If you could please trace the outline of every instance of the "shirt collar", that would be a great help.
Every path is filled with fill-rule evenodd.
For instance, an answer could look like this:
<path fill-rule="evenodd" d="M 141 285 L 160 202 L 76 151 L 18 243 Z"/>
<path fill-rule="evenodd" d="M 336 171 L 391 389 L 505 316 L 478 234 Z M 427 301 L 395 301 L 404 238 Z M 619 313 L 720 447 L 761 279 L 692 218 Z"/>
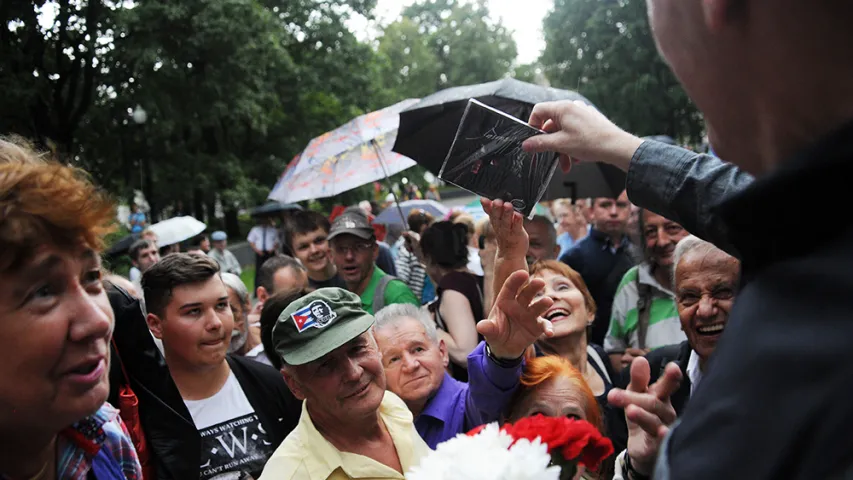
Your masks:
<path fill-rule="evenodd" d="M 444 423 L 448 422 L 453 413 L 452 409 L 453 401 L 457 393 L 463 388 L 463 384 L 452 378 L 449 374 L 445 372 L 442 382 L 438 390 L 435 394 L 427 403 L 420 415 L 434 418 Z"/>
<path fill-rule="evenodd" d="M 340 451 L 321 435 L 314 425 L 307 410 L 306 402 L 304 402 L 298 428 L 304 431 L 306 445 L 309 449 L 306 464 L 312 480 L 325 480 L 340 467 L 350 478 L 370 478 L 377 477 L 380 469 L 384 474 L 387 469 L 387 475 L 382 475 L 379 479 L 396 473 L 392 469 L 366 457 L 359 455 Z M 412 415 L 403 402 L 390 391 L 386 391 L 379 409 L 379 413 L 391 435 L 404 471 L 411 467 L 415 458 L 414 446 L 407 430 L 414 431 Z"/>
<path fill-rule="evenodd" d="M 652 266 L 650 263 L 643 261 L 638 267 L 638 277 L 639 283 L 648 285 L 666 294 L 671 297 L 674 297 L 674 294 L 659 283 L 652 273 Z"/>
<path fill-rule="evenodd" d="M 106 435 L 103 428 L 105 424 L 115 416 L 116 412 L 115 410 L 105 405 L 94 414 L 81 420 L 60 432 L 60 436 L 64 437 L 78 448 L 84 452 L 87 457 L 95 457 L 106 439 Z"/>
<path fill-rule="evenodd" d="M 596 229 L 591 227 L 588 236 L 592 239 L 602 244 L 603 242 L 602 249 L 609 247 L 614 248 L 612 241 L 610 236 Z M 623 235 L 618 250 L 624 249 L 629 243 L 629 238 L 625 235 Z"/>
<path fill-rule="evenodd" d="M 700 367 L 700 359 L 695 350 L 691 349 L 691 351 L 686 370 L 687 375 L 691 383 L 691 396 L 702 380 L 703 374 Z"/>
<path fill-rule="evenodd" d="M 244 355 L 247 357 L 256 357 L 260 355 L 260 354 L 264 352 L 264 346 L 261 342 L 261 344 L 259 344 Z"/>

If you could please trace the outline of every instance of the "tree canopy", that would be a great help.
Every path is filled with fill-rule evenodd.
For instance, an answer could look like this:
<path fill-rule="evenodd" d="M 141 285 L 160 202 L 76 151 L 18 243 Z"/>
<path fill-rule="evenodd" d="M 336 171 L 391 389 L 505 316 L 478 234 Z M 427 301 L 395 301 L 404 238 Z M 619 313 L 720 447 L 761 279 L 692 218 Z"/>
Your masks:
<path fill-rule="evenodd" d="M 587 97 L 602 111 L 623 128 L 639 135 L 665 134 L 684 141 L 699 143 L 703 130 L 703 124 L 701 116 L 656 50 L 646 14 L 646 2 L 642 0 L 554 0 L 554 6 L 543 22 L 543 32 L 547 44 L 539 62 L 552 86 L 575 90 Z"/>
<path fill-rule="evenodd" d="M 667 134 L 696 141 L 702 130 L 701 118 L 654 49 L 642 0 L 557 0 L 543 26 L 547 46 L 537 64 L 516 65 L 517 48 L 510 31 L 500 22 L 492 19 L 485 0 L 421 0 L 406 7 L 399 18 L 383 28 L 375 41 L 358 39 L 347 22 L 354 14 L 371 18 L 376 0 L 197 0 L 189 3 L 160 0 L 3 0 L 0 9 L 0 131 L 30 138 L 62 159 L 85 168 L 116 196 L 130 199 L 136 190 L 143 190 L 155 218 L 178 204 L 200 219 L 215 223 L 223 212 L 227 229 L 237 229 L 237 210 L 263 202 L 278 176 L 309 140 L 362 114 L 409 98 L 422 97 L 448 87 L 492 81 L 511 74 L 523 80 L 579 90 L 622 126 L 639 134 Z M 327 202 L 348 202 L 381 194 L 372 184 Z M 416 169 L 397 175 L 422 184 L 422 170 Z"/>

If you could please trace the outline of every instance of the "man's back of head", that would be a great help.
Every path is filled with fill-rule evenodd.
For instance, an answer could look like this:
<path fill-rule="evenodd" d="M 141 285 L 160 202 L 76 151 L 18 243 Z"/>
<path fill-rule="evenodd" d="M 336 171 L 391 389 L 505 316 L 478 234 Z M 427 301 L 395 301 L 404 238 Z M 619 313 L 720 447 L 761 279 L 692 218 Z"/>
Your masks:
<path fill-rule="evenodd" d="M 853 118 L 853 64 L 847 60 L 853 35 L 848 23 L 853 16 L 853 3 L 842 0 L 760 0 L 738 1 L 714 0 L 710 2 L 651 0 L 649 4 L 651 25 L 660 51 L 704 116 L 714 150 L 720 157 L 737 164 L 750 173 L 759 174 L 768 170 L 818 139 L 836 130 Z"/>
<path fill-rule="evenodd" d="M 305 267 L 297 260 L 290 256 L 278 254 L 265 261 L 257 275 L 256 295 L 260 301 L 264 301 L 276 292 L 288 289 L 302 289 L 306 287 L 307 283 L 307 276 Z"/>

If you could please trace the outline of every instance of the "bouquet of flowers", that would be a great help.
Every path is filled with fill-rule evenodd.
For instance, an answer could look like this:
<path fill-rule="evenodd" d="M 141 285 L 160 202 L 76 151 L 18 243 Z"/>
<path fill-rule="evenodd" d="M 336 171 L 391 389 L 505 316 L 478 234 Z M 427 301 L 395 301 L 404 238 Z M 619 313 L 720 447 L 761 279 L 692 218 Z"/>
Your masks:
<path fill-rule="evenodd" d="M 514 424 L 507 424 L 500 428 L 495 423 L 479 427 L 465 435 L 461 435 L 441 444 L 406 475 L 409 480 L 478 479 L 501 480 L 570 480 L 575 478 L 581 466 L 596 470 L 602 461 L 613 453 L 613 444 L 588 422 L 561 417 L 548 417 L 537 415 L 521 419 Z"/>

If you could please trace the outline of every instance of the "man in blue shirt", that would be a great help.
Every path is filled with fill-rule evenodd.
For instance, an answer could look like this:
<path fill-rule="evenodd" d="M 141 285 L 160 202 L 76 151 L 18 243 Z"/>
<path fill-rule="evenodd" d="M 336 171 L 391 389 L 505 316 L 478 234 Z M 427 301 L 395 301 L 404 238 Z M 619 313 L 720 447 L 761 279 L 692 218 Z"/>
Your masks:
<path fill-rule="evenodd" d="M 427 444 L 433 449 L 440 443 L 480 425 L 498 420 L 518 385 L 522 367 L 522 354 L 545 330 L 545 325 L 536 319 L 551 305 L 551 298 L 541 297 L 533 302 L 535 295 L 542 287 L 541 280 L 534 280 L 525 287 L 528 276 L 526 272 L 516 272 L 507 281 L 498 298 L 490 319 L 480 323 L 479 330 L 487 340 L 480 343 L 468 357 L 469 383 L 458 382 L 445 371 L 450 359 L 445 345 L 437 336 L 434 323 L 424 311 L 413 305 L 397 304 L 389 306 L 377 313 L 374 334 L 381 353 L 388 388 L 406 403 L 413 415 L 416 429 Z M 496 317 L 503 317 L 503 326 L 512 325 L 511 332 L 494 328 Z"/>
<path fill-rule="evenodd" d="M 626 234 L 627 223 L 630 212 L 630 203 L 624 190 L 617 198 L 600 197 L 593 200 L 591 211 L 592 227 L 588 236 L 579 242 L 559 259 L 581 274 L 596 304 L 597 310 L 590 337 L 590 343 L 602 345 L 609 326 L 612 305 L 616 290 L 623 276 L 635 264 L 628 251 L 631 245 Z"/>

